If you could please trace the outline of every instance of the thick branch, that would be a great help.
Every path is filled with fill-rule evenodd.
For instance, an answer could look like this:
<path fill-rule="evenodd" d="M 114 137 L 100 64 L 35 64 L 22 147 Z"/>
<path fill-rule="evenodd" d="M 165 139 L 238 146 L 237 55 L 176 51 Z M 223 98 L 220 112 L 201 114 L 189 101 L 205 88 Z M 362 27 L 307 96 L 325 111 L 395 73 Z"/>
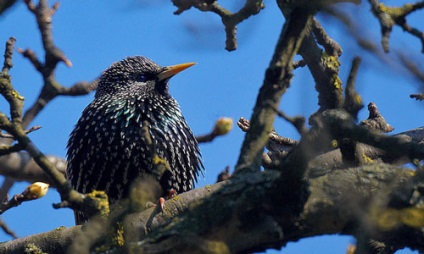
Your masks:
<path fill-rule="evenodd" d="M 165 213 L 155 213 L 153 208 L 128 217 L 126 221 L 127 239 L 131 239 L 141 248 L 159 249 L 170 243 L 170 252 L 186 250 L 190 253 L 206 243 L 215 243 L 224 246 L 233 253 L 247 251 L 260 251 L 270 247 L 279 248 L 287 243 L 304 237 L 338 233 L 354 234 L 357 225 L 369 222 L 365 220 L 373 215 L 367 212 L 379 198 L 382 193 L 386 194 L 414 176 L 407 170 L 380 164 L 370 166 L 334 171 L 322 177 L 311 179 L 310 186 L 310 195 L 301 215 L 294 224 L 277 212 L 282 204 L 269 203 L 269 197 L 274 195 L 267 186 L 279 177 L 279 172 L 271 171 L 259 173 L 251 173 L 242 178 L 238 177 L 230 180 L 184 193 L 166 202 Z M 13 247 L 14 253 L 22 253 L 23 248 L 29 243 L 33 243 L 41 249 L 50 253 L 57 253 L 64 250 L 79 231 L 79 226 L 67 229 L 61 229 L 0 244 L 0 252 Z M 414 238 L 403 234 L 401 225 L 384 232 L 378 230 L 379 226 L 373 223 L 374 235 L 383 238 L 391 234 L 398 246 L 417 246 L 424 236 L 418 230 L 408 229 L 415 233 Z M 137 239 L 146 239 L 142 242 L 137 242 Z"/>

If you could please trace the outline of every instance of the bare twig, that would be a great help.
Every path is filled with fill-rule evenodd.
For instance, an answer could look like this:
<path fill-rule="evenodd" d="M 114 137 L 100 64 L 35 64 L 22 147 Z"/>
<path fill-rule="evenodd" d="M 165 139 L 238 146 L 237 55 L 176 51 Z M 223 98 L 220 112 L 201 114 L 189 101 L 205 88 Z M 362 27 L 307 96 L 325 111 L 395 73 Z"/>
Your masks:
<path fill-rule="evenodd" d="M 5 177 L 5 178 L 0 189 L 0 202 L 2 202 L 8 199 L 8 193 L 11 188 L 15 182 L 15 180 L 13 178 L 9 177 Z"/>
<path fill-rule="evenodd" d="M 362 29 L 358 29 L 357 24 L 354 20 L 354 18 L 348 16 L 347 12 L 344 12 L 342 8 L 337 8 L 332 7 L 324 9 L 325 13 L 330 15 L 343 23 L 346 27 L 348 31 L 348 34 L 352 35 L 358 45 L 359 46 L 366 51 L 371 53 L 379 59 L 379 60 L 384 61 L 387 59 L 387 56 L 380 51 L 378 45 L 371 40 L 365 38 L 362 32 L 361 33 Z"/>
<path fill-rule="evenodd" d="M 360 95 L 356 92 L 355 88 L 355 84 L 356 78 L 361 60 L 359 57 L 355 57 L 352 62 L 351 70 L 350 71 L 346 86 L 345 93 L 345 99 L 343 108 L 348 112 L 356 119 L 357 119 L 357 115 L 359 111 L 363 108 L 363 104 Z"/>
<path fill-rule="evenodd" d="M 228 166 L 226 166 L 224 170 L 220 172 L 220 173 L 217 178 L 217 183 L 220 182 L 225 181 L 229 179 L 230 179 L 231 176 L 230 171 L 230 167 Z"/>
<path fill-rule="evenodd" d="M 290 80 L 292 76 L 292 62 L 294 57 L 297 53 L 302 41 L 312 22 L 312 15 L 304 10 L 300 9 L 295 9 L 287 20 L 283 28 L 276 47 L 274 55 L 266 72 L 265 79 L 258 95 L 257 101 L 252 114 L 249 131 L 248 131 L 244 140 L 235 171 L 235 174 L 242 171 L 248 170 L 259 171 L 262 163 L 262 156 L 263 150 L 268 141 L 268 133 L 273 129 L 273 125 L 276 113 L 274 109 L 278 107 L 282 95 L 290 84 Z"/>
<path fill-rule="evenodd" d="M 0 0 L 0 16 L 5 11 L 14 5 L 17 1 L 18 0 Z"/>
<path fill-rule="evenodd" d="M 178 15 L 191 8 L 194 7 L 202 11 L 215 13 L 220 16 L 223 24 L 225 28 L 226 36 L 226 49 L 231 52 L 237 48 L 236 31 L 236 26 L 243 21 L 251 16 L 258 14 L 264 7 L 263 0 L 247 0 L 244 6 L 237 12 L 233 13 L 219 5 L 218 1 L 203 1 L 193 0 L 189 1 L 185 0 L 172 0 L 173 4 L 179 9 L 173 13 Z"/>
<path fill-rule="evenodd" d="M 198 143 L 201 143 L 212 142 L 216 137 L 225 135 L 231 130 L 233 125 L 233 121 L 231 118 L 223 117 L 221 118 L 220 118 L 216 121 L 213 129 L 210 133 L 203 135 L 196 136 Z"/>
<path fill-rule="evenodd" d="M 23 56 L 29 60 L 36 70 L 41 72 L 43 67 L 43 65 L 36 55 L 35 52 L 30 49 L 25 49 L 18 48 L 17 51 L 18 52 L 22 54 Z"/>
<path fill-rule="evenodd" d="M 24 147 L 19 143 L 15 143 L 17 144 L 9 145 L 11 146 L 5 145 L 0 146 L 0 156 L 5 155 L 6 155 L 17 152 L 24 150 Z"/>
<path fill-rule="evenodd" d="M 2 228 L 3 232 L 15 239 L 19 238 L 18 237 L 15 233 L 15 232 L 12 231 L 4 221 L 0 219 L 0 227 Z"/>
<path fill-rule="evenodd" d="M 327 34 L 324 29 L 321 25 L 318 20 L 314 19 L 314 21 L 312 27 L 312 31 L 314 35 L 317 42 L 318 43 L 323 46 L 325 50 L 329 55 L 339 57 L 342 53 L 342 49 L 340 45 L 330 37 Z"/>
<path fill-rule="evenodd" d="M 414 99 L 422 101 L 423 99 L 424 101 L 424 94 L 412 94 L 411 93 L 410 98 L 414 98 Z"/>
<path fill-rule="evenodd" d="M 306 65 L 306 63 L 303 59 L 298 61 L 293 62 L 293 69 L 297 69 L 298 68 L 307 66 Z"/>
<path fill-rule="evenodd" d="M 22 122 L 22 114 L 23 98 L 13 87 L 11 83 L 11 78 L 9 74 L 9 69 L 13 66 L 12 61 L 12 57 L 15 40 L 12 36 L 6 43 L 5 55 L 5 59 L 2 71 L 0 74 L 0 94 L 7 100 L 10 105 L 11 122 L 16 125 L 20 125 Z M 1 117 L 5 117 L 3 113 Z"/>
<path fill-rule="evenodd" d="M 305 118 L 301 116 L 291 117 L 286 114 L 282 111 L 277 108 L 273 108 L 277 115 L 290 123 L 294 126 L 300 135 L 301 133 L 301 135 L 307 132 L 308 129 L 306 128 L 305 123 L 306 122 Z"/>
<path fill-rule="evenodd" d="M 377 0 L 367 0 L 371 5 L 373 14 L 377 17 L 380 23 L 382 36 L 382 46 L 385 52 L 389 52 L 389 39 L 392 29 L 395 24 L 401 27 L 405 31 L 418 38 L 419 38 L 422 44 L 422 53 L 424 53 L 424 33 L 414 28 L 410 27 L 406 21 L 406 17 L 413 12 L 420 9 L 424 8 L 424 2 L 422 1 L 412 4 L 406 4 L 400 7 L 390 7 L 386 6 L 382 3 Z"/>
<path fill-rule="evenodd" d="M 42 127 L 40 126 L 34 126 L 30 128 L 31 129 L 25 130 L 26 135 L 27 134 L 28 134 L 32 132 L 40 129 Z M 0 132 L 0 137 L 3 138 L 8 138 L 12 139 L 14 138 L 13 135 L 12 135 L 5 133 Z"/>
<path fill-rule="evenodd" d="M 407 57 L 404 53 L 400 52 L 397 52 L 397 55 L 400 61 L 407 70 L 417 81 L 421 83 L 421 87 L 423 87 L 424 83 L 424 73 L 418 63 L 414 63 L 411 59 L 412 58 Z"/>
<path fill-rule="evenodd" d="M 11 208 L 18 206 L 23 202 L 34 200 L 42 197 L 47 193 L 49 185 L 44 183 L 38 182 L 37 182 L 28 186 L 21 194 L 17 194 L 12 197 L 9 201 L 2 202 L 0 205 L 0 214 L 4 214 L 3 213 Z"/>
<path fill-rule="evenodd" d="M 27 153 L 22 151 L 18 153 L 13 153 L 7 156 L 0 156 L 0 163 L 3 167 L 0 167 L 0 175 L 13 178 L 16 181 L 39 182 L 44 182 L 50 184 L 51 187 L 57 187 L 53 182 L 45 173 L 40 167 Z M 55 168 L 64 176 L 66 168 L 66 160 L 55 156 L 51 156 L 47 155 L 46 157 Z"/>
<path fill-rule="evenodd" d="M 287 155 L 287 153 L 293 149 L 298 143 L 298 141 L 288 138 L 280 136 L 277 132 L 273 130 L 269 133 L 269 137 L 268 144 L 265 146 L 268 150 L 268 154 L 264 153 L 262 156 L 262 162 L 264 166 L 270 168 L 273 160 L 277 157 L 281 158 Z M 241 116 L 237 124 L 242 131 L 247 132 L 250 127 L 250 121 L 242 117 Z"/>
<path fill-rule="evenodd" d="M 59 95 L 66 95 L 75 96 L 87 94 L 96 88 L 97 84 L 96 80 L 92 82 L 79 82 L 68 88 L 64 87 L 58 83 L 54 75 L 56 67 L 59 62 L 63 62 L 66 66 L 71 67 L 72 63 L 58 47 L 53 43 L 52 24 L 52 17 L 59 8 L 59 4 L 56 3 L 50 8 L 47 0 L 40 0 L 36 6 L 31 0 L 25 0 L 28 10 L 35 15 L 41 35 L 45 56 L 43 60 L 39 60 L 34 51 L 30 49 L 18 49 L 18 51 L 32 63 L 34 67 L 42 76 L 44 84 L 40 93 L 36 101 L 25 113 L 23 119 L 23 126 L 26 127 L 41 111 L 49 102 Z"/>
<path fill-rule="evenodd" d="M 3 75 L 8 75 L 9 70 L 13 67 L 12 59 L 13 53 L 14 43 L 15 45 L 16 39 L 13 37 L 11 37 L 6 43 L 6 47 L 4 57 L 4 64 L 2 70 Z"/>
<path fill-rule="evenodd" d="M 27 136 L 27 132 L 25 131 L 23 126 L 26 125 L 22 121 L 22 117 L 23 97 L 13 88 L 8 71 L 12 65 L 11 59 L 13 50 L 14 39 L 10 38 L 6 45 L 5 62 L 3 70 L 0 74 L 0 94 L 9 102 L 11 115 L 11 121 L 4 113 L 0 112 L 0 128 L 10 134 L 18 143 L 8 148 L 6 146 L 5 150 L 11 149 L 16 151 L 24 148 L 44 171 L 57 188 L 63 200 L 68 200 L 73 206 L 73 208 L 79 208 L 83 202 L 83 196 L 72 189 L 63 174 L 58 171 L 50 162 L 47 157 L 43 154 Z M 25 201 L 26 197 L 16 197 L 14 204 L 21 200 Z"/>
<path fill-rule="evenodd" d="M 86 82 L 84 81 L 75 83 L 75 84 L 70 87 L 65 87 L 61 86 L 58 92 L 58 95 L 73 96 L 84 95 L 88 94 L 97 88 L 98 83 L 98 79 L 95 80 L 91 82 Z"/>

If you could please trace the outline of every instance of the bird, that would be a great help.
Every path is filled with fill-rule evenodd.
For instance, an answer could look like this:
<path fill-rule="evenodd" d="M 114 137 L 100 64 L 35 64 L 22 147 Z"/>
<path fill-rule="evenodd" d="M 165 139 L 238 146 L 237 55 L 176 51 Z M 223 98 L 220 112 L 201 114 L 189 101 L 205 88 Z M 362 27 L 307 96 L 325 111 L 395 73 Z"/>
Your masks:
<path fill-rule="evenodd" d="M 168 163 L 169 168 L 160 181 L 163 196 L 171 190 L 181 193 L 193 189 L 199 175 L 204 169 L 201 155 L 196 138 L 187 123 L 176 100 L 172 97 L 169 91 L 169 80 L 176 74 L 194 65 L 192 62 L 163 67 L 143 56 L 133 56 L 114 63 L 101 74 L 93 101 L 83 110 L 82 114 L 70 135 L 67 145 L 67 168 L 66 173 L 67 179 L 73 188 L 80 193 L 88 193 L 94 190 L 104 191 L 107 195 L 111 204 L 128 197 L 131 183 L 138 177 L 144 174 L 152 174 L 152 154 L 141 131 L 143 123 L 147 121 L 149 128 L 149 133 L 154 144 L 156 154 Z M 76 224 L 81 224 L 88 220 L 88 215 L 78 210 L 75 214 Z"/>

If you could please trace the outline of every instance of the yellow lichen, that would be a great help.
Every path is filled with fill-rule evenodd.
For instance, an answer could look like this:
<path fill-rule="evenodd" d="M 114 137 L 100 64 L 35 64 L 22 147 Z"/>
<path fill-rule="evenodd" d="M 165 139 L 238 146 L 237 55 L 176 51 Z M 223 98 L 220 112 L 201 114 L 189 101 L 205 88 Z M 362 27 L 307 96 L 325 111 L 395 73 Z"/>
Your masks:
<path fill-rule="evenodd" d="M 125 242 L 124 239 L 124 229 L 123 224 L 119 222 L 120 223 L 116 223 L 114 235 L 112 239 L 114 245 L 117 246 L 123 246 Z"/>
<path fill-rule="evenodd" d="M 420 228 L 424 227 L 424 207 L 408 207 L 410 208 L 405 208 L 401 209 L 399 214 L 401 222 L 406 225 L 412 227 L 416 228 Z"/>
<path fill-rule="evenodd" d="M 334 87 L 338 90 L 342 90 L 342 82 L 340 78 L 339 78 L 337 74 L 334 74 L 333 77 L 334 82 L 333 83 Z"/>
<path fill-rule="evenodd" d="M 360 95 L 356 93 L 355 92 L 353 99 L 354 97 L 355 102 L 358 104 L 362 104 L 362 99 Z"/>
<path fill-rule="evenodd" d="M 85 202 L 87 202 L 92 206 L 94 206 L 97 211 L 99 211 L 100 215 L 105 217 L 109 215 L 110 211 L 109 203 L 107 194 L 103 191 L 99 191 L 95 190 L 85 195 L 87 196 L 86 197 Z"/>
<path fill-rule="evenodd" d="M 231 253 L 231 252 L 229 248 L 225 242 L 221 241 L 202 241 L 203 245 L 201 249 L 203 251 L 206 253 L 227 254 Z"/>
<path fill-rule="evenodd" d="M 39 247 L 32 243 L 30 243 L 26 245 L 24 251 L 25 254 L 47 254 L 47 253 L 42 251 Z"/>
<path fill-rule="evenodd" d="M 363 152 L 362 157 L 364 162 L 370 164 L 371 164 L 375 161 L 373 159 L 369 157 L 365 154 Z"/>
<path fill-rule="evenodd" d="M 11 92 L 13 97 L 14 97 L 20 100 L 24 100 L 24 97 L 20 95 L 17 91 L 13 90 Z"/>
<path fill-rule="evenodd" d="M 157 155 L 155 155 L 152 159 L 153 166 L 154 165 L 161 165 L 159 164 L 166 165 L 164 166 L 168 169 L 170 169 L 170 167 L 167 161 L 159 156 Z"/>
<path fill-rule="evenodd" d="M 172 198 L 173 201 L 177 201 L 181 200 L 180 196 L 176 195 Z"/>
<path fill-rule="evenodd" d="M 340 64 L 339 60 L 337 56 L 328 55 L 328 53 L 327 52 L 323 52 L 322 57 L 322 62 L 324 66 L 325 67 L 330 69 L 334 71 L 334 72 L 338 72 L 340 65 Z"/>
<path fill-rule="evenodd" d="M 413 9 L 413 5 L 411 4 L 406 4 L 400 7 L 393 7 L 385 6 L 384 4 L 380 3 L 378 6 L 381 11 L 389 15 L 394 19 L 398 18 L 399 17 L 404 16 L 411 12 Z"/>
<path fill-rule="evenodd" d="M 376 207 L 371 211 L 371 218 L 381 230 L 386 231 L 390 230 L 399 225 L 399 220 L 397 212 L 395 209 L 380 209 Z"/>
<path fill-rule="evenodd" d="M 371 217 L 376 223 L 380 229 L 385 231 L 394 229 L 394 228 L 403 224 L 404 225 L 415 228 L 424 228 L 424 207 L 408 207 L 406 208 L 398 209 L 388 208 L 384 209 L 374 208 L 371 213 Z"/>
<path fill-rule="evenodd" d="M 66 229 L 66 227 L 64 226 L 60 226 L 58 227 L 54 230 L 61 231 Z"/>

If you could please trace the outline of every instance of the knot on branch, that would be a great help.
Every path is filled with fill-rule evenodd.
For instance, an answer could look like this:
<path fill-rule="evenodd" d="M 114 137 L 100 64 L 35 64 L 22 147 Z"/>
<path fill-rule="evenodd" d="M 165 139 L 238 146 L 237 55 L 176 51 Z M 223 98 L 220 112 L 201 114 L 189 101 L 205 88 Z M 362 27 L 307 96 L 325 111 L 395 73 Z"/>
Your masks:
<path fill-rule="evenodd" d="M 387 123 L 385 119 L 380 113 L 375 103 L 372 102 L 368 104 L 369 116 L 367 120 L 360 121 L 360 125 L 367 127 L 369 129 L 371 129 L 386 133 L 390 132 L 395 129 L 391 125 Z"/>

